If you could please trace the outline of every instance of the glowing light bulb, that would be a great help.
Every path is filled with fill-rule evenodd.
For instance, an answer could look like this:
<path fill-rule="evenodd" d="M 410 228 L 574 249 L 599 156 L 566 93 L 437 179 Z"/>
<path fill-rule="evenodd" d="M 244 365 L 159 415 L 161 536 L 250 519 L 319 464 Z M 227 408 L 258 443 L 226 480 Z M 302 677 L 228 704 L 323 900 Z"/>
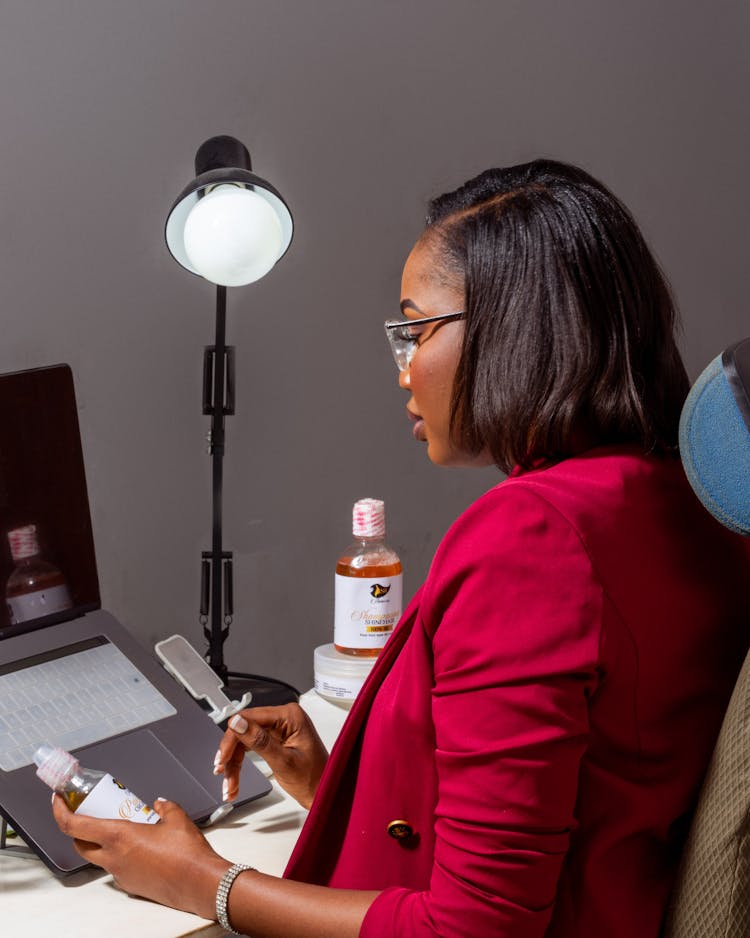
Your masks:
<path fill-rule="evenodd" d="M 281 252 L 282 232 L 278 217 L 269 203 L 254 191 L 234 185 L 220 185 L 201 198 L 189 213 L 184 229 L 184 244 L 188 259 L 197 272 L 211 282 L 226 286 L 237 286 L 254 282 L 262 277 L 274 266 Z"/>

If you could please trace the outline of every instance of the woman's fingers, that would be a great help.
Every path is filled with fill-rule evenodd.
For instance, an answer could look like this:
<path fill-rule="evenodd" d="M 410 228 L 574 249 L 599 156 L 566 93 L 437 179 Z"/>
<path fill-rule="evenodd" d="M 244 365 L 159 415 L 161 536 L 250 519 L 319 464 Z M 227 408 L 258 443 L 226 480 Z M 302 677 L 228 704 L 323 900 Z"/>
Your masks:
<path fill-rule="evenodd" d="M 282 706 L 245 709 L 231 718 L 215 758 L 214 772 L 225 776 L 223 790 L 224 801 L 233 800 L 238 794 L 240 772 L 246 751 L 255 751 L 265 759 L 279 784 L 305 807 L 309 807 L 327 757 L 327 752 L 307 714 L 298 704 L 287 704 Z"/>
<path fill-rule="evenodd" d="M 254 720 L 250 720 L 241 714 L 237 714 L 229 721 L 227 734 L 229 741 L 228 746 L 220 748 L 217 754 L 218 762 L 215 767 L 214 772 L 223 771 L 224 777 L 222 794 L 224 802 L 233 800 L 238 796 L 240 774 L 246 751 L 255 751 L 262 755 L 273 767 L 274 757 L 278 752 L 280 745 L 269 733 L 264 726 Z M 229 752 L 228 757 L 223 754 Z"/>
<path fill-rule="evenodd" d="M 235 734 L 243 750 L 256 752 L 264 758 L 272 767 L 284 751 L 286 743 L 290 735 L 278 719 L 271 721 L 256 719 L 256 711 L 245 711 L 234 716 L 228 723 L 229 732 Z M 234 758 L 229 760 L 227 767 L 239 770 L 243 759 L 236 760 L 237 749 Z"/>
<path fill-rule="evenodd" d="M 162 819 L 171 822 L 176 822 L 179 820 L 189 819 L 184 810 L 176 803 L 163 798 L 164 797 L 157 797 L 154 802 L 153 809 Z"/>
<path fill-rule="evenodd" d="M 108 827 L 113 823 L 117 824 L 123 822 L 111 822 L 74 813 L 67 806 L 61 795 L 55 794 L 52 801 L 53 814 L 60 830 L 65 834 L 78 840 L 98 844 L 104 843 L 112 834 Z"/>
<path fill-rule="evenodd" d="M 245 709 L 231 718 L 214 759 L 214 774 L 239 775 L 246 751 L 251 750 L 266 756 L 266 751 L 276 742 L 276 749 L 280 748 L 276 736 L 284 737 L 283 730 L 279 734 L 279 727 L 283 725 L 287 706 Z"/>
<path fill-rule="evenodd" d="M 52 803 L 53 814 L 61 831 L 72 838 L 75 849 L 87 862 L 100 866 L 105 866 L 104 855 L 106 845 L 117 840 L 117 826 L 128 822 L 116 821 L 112 822 L 73 813 L 66 805 L 63 798 L 55 793 Z"/>

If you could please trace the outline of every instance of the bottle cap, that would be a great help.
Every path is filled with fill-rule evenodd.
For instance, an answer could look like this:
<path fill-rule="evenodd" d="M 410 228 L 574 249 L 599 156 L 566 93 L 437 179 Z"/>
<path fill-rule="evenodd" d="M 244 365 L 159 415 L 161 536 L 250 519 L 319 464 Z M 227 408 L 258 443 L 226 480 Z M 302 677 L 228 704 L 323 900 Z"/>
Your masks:
<path fill-rule="evenodd" d="M 63 788 L 66 783 L 79 769 L 79 763 L 77 759 L 65 750 L 44 744 L 37 748 L 33 756 L 34 761 L 38 767 L 36 773 L 39 778 L 52 789 L 57 790 Z"/>
<path fill-rule="evenodd" d="M 10 530 L 7 535 L 13 560 L 17 562 L 24 559 L 39 553 L 39 549 L 36 525 L 32 524 Z"/>
<path fill-rule="evenodd" d="M 381 538 L 385 536 L 384 501 L 368 498 L 356 501 L 353 507 L 353 533 L 355 537 L 377 537 Z"/>

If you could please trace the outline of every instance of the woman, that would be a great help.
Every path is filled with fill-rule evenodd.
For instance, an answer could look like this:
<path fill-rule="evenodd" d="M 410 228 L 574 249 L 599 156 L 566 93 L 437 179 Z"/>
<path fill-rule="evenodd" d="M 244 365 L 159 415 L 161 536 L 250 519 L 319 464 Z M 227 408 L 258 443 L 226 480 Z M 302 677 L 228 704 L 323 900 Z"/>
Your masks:
<path fill-rule="evenodd" d="M 311 810 L 283 880 L 246 870 L 232 882 L 226 911 L 235 930 L 257 936 L 473 936 L 581 938 L 657 938 L 685 829 L 744 650 L 749 558 L 745 544 L 715 523 L 692 496 L 676 454 L 677 422 L 688 383 L 674 339 L 674 309 L 663 278 L 628 211 L 603 186 L 577 168 L 539 160 L 510 169 L 489 171 L 432 203 L 426 228 L 403 268 L 402 321 L 386 326 L 416 437 L 437 465 L 495 464 L 510 477 L 478 500 L 455 522 L 439 547 L 428 575 L 373 670 L 330 757 L 298 706 L 250 710 L 233 719 L 215 761 L 233 798 L 245 749 L 262 752 L 282 786 Z M 158 802 L 162 823 L 147 827 L 72 816 L 57 797 L 54 812 L 85 858 L 111 871 L 126 890 L 211 918 L 219 882 L 229 868 L 175 804 Z"/>

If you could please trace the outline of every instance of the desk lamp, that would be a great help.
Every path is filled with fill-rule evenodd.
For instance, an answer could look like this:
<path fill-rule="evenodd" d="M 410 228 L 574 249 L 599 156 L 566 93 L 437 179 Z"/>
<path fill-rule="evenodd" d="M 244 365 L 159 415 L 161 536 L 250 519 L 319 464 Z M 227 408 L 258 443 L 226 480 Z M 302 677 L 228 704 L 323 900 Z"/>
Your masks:
<path fill-rule="evenodd" d="M 285 201 L 274 187 L 252 172 L 250 155 L 246 147 L 234 137 L 223 135 L 205 140 L 195 155 L 195 178 L 182 190 L 168 213 L 164 234 L 169 252 L 182 267 L 216 285 L 215 345 L 205 348 L 203 367 L 203 414 L 211 417 L 208 451 L 212 459 L 212 550 L 202 552 L 200 618 L 209 646 L 207 655 L 210 666 L 232 691 L 265 689 L 262 684 L 277 685 L 286 701 L 299 695 L 294 688 L 280 681 L 228 671 L 222 651 L 233 616 L 233 583 L 232 552 L 222 549 L 222 487 L 225 440 L 224 418 L 234 413 L 235 366 L 233 348 L 226 345 L 226 288 L 246 285 L 263 278 L 286 252 L 293 236 L 293 220 Z M 233 679 L 238 678 L 251 682 L 249 686 Z M 268 703 L 284 702 L 270 699 Z"/>

